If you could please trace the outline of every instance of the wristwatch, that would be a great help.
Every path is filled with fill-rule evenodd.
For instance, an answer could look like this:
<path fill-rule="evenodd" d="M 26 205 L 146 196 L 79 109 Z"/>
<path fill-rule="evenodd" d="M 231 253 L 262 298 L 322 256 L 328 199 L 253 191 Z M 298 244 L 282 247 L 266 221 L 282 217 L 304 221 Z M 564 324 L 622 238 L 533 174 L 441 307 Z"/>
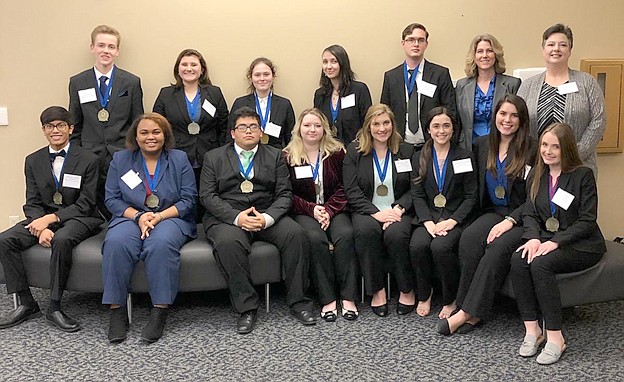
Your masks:
<path fill-rule="evenodd" d="M 144 211 L 137 211 L 134 216 L 133 219 L 134 222 L 138 222 L 139 218 L 144 214 Z"/>

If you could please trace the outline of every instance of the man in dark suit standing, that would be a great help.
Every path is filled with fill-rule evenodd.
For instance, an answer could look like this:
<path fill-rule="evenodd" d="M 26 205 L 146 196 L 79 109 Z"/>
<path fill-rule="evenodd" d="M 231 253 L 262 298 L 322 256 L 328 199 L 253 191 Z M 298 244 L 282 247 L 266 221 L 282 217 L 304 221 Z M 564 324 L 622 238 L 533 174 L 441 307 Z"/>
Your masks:
<path fill-rule="evenodd" d="M 288 168 L 282 158 L 281 151 L 269 145 L 258 145 L 262 134 L 259 115 L 250 107 L 242 107 L 234 112 L 232 116 L 234 123 L 230 132 L 233 142 L 206 153 L 200 179 L 200 199 L 206 210 L 203 221 L 207 236 L 212 243 L 214 254 L 224 273 L 229 287 L 232 304 L 240 316 L 237 323 L 237 332 L 244 334 L 253 331 L 259 304 L 259 297 L 251 282 L 248 257 L 253 241 L 260 240 L 272 243 L 279 248 L 285 276 L 287 302 L 293 315 L 306 326 L 316 324 L 316 318 L 312 312 L 312 302 L 305 295 L 308 284 L 309 243 L 305 232 L 293 219 L 286 215 L 292 204 L 292 191 Z"/>
<path fill-rule="evenodd" d="M 140 80 L 137 76 L 115 66 L 115 59 L 119 55 L 120 35 L 117 30 L 106 25 L 99 25 L 91 32 L 91 51 L 96 59 L 94 67 L 86 70 L 70 78 L 69 89 L 69 109 L 74 121 L 74 132 L 70 140 L 96 154 L 100 159 L 100 182 L 98 186 L 98 206 L 107 217 L 111 216 L 103 205 L 104 196 L 104 186 L 109 163 L 112 159 L 112 154 L 124 148 L 125 136 L 127 131 L 133 120 L 144 112 L 142 100 L 143 96 Z"/>
<path fill-rule="evenodd" d="M 448 69 L 424 59 L 424 54 L 428 46 L 428 40 L 429 34 L 424 25 L 417 23 L 412 23 L 403 30 L 401 44 L 405 52 L 406 58 L 403 63 L 385 73 L 380 102 L 389 106 L 395 115 L 397 130 L 406 142 L 414 145 L 416 149 L 421 148 L 425 141 L 429 139 L 428 126 L 426 126 L 426 116 L 431 109 L 438 106 L 444 106 L 456 117 L 455 92 Z"/>
<path fill-rule="evenodd" d="M 95 201 L 99 171 L 98 166 L 98 157 L 75 144 L 69 144 L 69 137 L 74 128 L 67 110 L 59 106 L 52 106 L 43 111 L 40 117 L 43 131 L 49 145 L 27 156 L 25 162 L 26 190 L 26 202 L 23 208 L 26 219 L 0 234 L 0 257 L 5 273 L 7 290 L 9 294 L 15 293 L 19 296 L 20 304 L 16 310 L 0 318 L 0 329 L 8 328 L 40 315 L 40 310 L 30 291 L 21 255 L 21 251 L 37 244 L 51 249 L 50 272 L 50 306 L 46 314 L 46 320 L 52 325 L 66 332 L 80 331 L 80 324 L 61 310 L 61 300 L 72 264 L 72 251 L 75 246 L 98 231 L 102 220 L 96 210 Z"/>

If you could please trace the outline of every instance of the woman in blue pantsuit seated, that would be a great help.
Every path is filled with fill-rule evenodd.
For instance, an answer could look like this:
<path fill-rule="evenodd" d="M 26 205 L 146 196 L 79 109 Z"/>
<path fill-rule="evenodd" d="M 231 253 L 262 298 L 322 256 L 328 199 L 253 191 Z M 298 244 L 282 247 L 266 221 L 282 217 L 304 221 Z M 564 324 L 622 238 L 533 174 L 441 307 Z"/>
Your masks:
<path fill-rule="evenodd" d="M 110 342 L 121 342 L 127 337 L 128 323 L 126 303 L 128 294 L 131 290 L 130 282 L 134 267 L 139 260 L 144 260 L 150 296 L 153 306 L 148 323 L 143 330 L 141 336 L 146 342 L 156 342 L 162 335 L 169 307 L 176 298 L 179 283 L 180 249 L 189 239 L 197 237 L 194 212 L 197 193 L 194 174 L 186 153 L 173 149 L 174 141 L 171 126 L 165 118 L 155 112 L 138 117 L 129 129 L 126 140 L 127 149 L 114 154 L 107 177 L 105 203 L 112 215 L 102 249 L 103 257 L 103 281 L 104 287 L 103 304 L 110 304 L 110 323 L 108 337 Z"/>

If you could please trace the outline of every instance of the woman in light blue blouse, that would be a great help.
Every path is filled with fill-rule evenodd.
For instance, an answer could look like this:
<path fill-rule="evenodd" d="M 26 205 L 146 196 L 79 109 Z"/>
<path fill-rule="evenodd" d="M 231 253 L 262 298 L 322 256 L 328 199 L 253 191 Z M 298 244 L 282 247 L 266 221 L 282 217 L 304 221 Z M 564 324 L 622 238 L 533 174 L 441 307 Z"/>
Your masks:
<path fill-rule="evenodd" d="M 506 70 L 505 65 L 503 47 L 494 36 L 487 34 L 475 36 L 472 41 L 466 57 L 465 73 L 468 76 L 459 80 L 456 87 L 456 103 L 460 121 L 459 146 L 470 151 L 476 137 L 489 135 L 493 107 L 507 94 L 516 94 L 520 86 L 520 79 L 503 74 Z"/>

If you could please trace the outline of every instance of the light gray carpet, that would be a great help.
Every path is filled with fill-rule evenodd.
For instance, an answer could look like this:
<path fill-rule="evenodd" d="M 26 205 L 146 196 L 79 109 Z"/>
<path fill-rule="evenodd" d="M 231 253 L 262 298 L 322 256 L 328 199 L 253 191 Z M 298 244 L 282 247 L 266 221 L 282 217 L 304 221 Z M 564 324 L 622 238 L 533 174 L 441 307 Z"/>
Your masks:
<path fill-rule="evenodd" d="M 260 312 L 258 325 L 252 334 L 242 336 L 235 333 L 236 315 L 231 308 L 226 294 L 222 292 L 183 294 L 169 316 L 165 334 L 159 342 L 148 346 L 139 340 L 140 332 L 148 317 L 148 296 L 135 296 L 134 319 L 127 342 L 111 346 L 106 339 L 108 323 L 107 311 L 100 303 L 100 294 L 68 293 L 64 301 L 65 311 L 80 321 L 84 327 L 80 332 L 68 334 L 47 326 L 42 317 L 13 328 L 0 331 L 1 381 L 290 381 L 295 380 L 326 381 L 361 380 L 366 381 L 463 380 L 516 381 L 547 380 L 551 381 L 620 380 L 624 379 L 624 301 L 578 307 L 563 316 L 568 348 L 559 363 L 551 366 L 538 366 L 534 358 L 524 359 L 516 355 L 524 332 L 512 300 L 500 299 L 494 319 L 468 335 L 441 336 L 435 332 L 436 317 L 420 318 L 415 314 L 399 317 L 394 311 L 396 299 L 392 301 L 392 314 L 384 319 L 374 316 L 368 305 L 360 306 L 361 316 L 356 322 L 349 322 L 341 318 L 335 323 L 320 322 L 314 327 L 304 327 L 288 314 L 280 288 L 274 288 L 270 313 Z M 42 309 L 47 308 L 48 290 L 33 289 Z M 5 312 L 13 307 L 1 285 L 0 309 Z"/>

